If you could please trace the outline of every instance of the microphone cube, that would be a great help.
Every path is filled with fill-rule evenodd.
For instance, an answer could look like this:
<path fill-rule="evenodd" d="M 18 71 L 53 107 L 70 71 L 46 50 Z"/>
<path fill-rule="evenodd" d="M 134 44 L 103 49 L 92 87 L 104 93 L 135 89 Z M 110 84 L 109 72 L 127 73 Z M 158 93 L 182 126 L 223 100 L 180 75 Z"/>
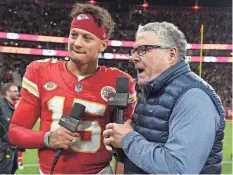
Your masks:
<path fill-rule="evenodd" d="M 76 132 L 77 130 L 78 125 L 80 121 L 69 116 L 65 115 L 63 115 L 59 122 L 59 125 L 71 131 L 72 132 Z"/>
<path fill-rule="evenodd" d="M 128 106 L 128 102 L 129 94 L 127 93 L 109 93 L 108 96 L 109 94 L 108 100 L 108 104 L 109 106 L 113 106 L 121 108 L 126 108 Z"/>

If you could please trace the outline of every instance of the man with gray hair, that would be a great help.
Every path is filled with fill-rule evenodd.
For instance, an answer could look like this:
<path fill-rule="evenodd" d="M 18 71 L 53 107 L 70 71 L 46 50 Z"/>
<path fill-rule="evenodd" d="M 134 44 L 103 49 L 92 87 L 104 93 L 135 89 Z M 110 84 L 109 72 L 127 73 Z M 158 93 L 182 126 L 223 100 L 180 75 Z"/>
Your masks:
<path fill-rule="evenodd" d="M 105 148 L 110 151 L 114 148 L 122 148 L 125 155 L 118 155 L 125 166 L 125 173 L 130 174 L 144 174 L 148 173 L 153 174 L 197 174 L 201 173 L 208 174 L 220 174 L 222 169 L 222 144 L 225 124 L 224 111 L 221 101 L 211 86 L 197 75 L 190 70 L 188 62 L 185 59 L 187 42 L 183 33 L 177 27 L 170 23 L 166 22 L 156 22 L 140 26 L 136 34 L 136 41 L 134 47 L 131 51 L 130 59 L 134 64 L 137 71 L 137 81 L 143 90 L 138 99 L 136 107 L 131 121 L 128 121 L 123 124 L 110 123 L 106 126 L 106 130 L 103 132 Z"/>

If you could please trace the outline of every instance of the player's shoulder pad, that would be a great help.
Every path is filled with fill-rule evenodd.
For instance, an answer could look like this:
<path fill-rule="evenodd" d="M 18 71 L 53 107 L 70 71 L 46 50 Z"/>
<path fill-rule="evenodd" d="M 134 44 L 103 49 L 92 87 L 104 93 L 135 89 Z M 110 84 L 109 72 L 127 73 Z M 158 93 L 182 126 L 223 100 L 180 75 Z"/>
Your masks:
<path fill-rule="evenodd" d="M 38 69 L 42 67 L 45 67 L 49 65 L 58 63 L 58 60 L 57 59 L 49 58 L 47 59 L 43 59 L 34 61 L 30 63 L 27 67 L 33 69 Z"/>
<path fill-rule="evenodd" d="M 109 68 L 108 69 L 109 73 L 106 75 L 110 75 L 110 71 L 111 73 L 112 71 L 111 75 L 115 76 L 114 77 L 114 78 L 121 77 L 127 77 L 129 80 L 129 96 L 128 103 L 134 103 L 136 100 L 136 96 L 135 85 L 134 78 L 133 80 L 132 76 L 125 72 L 120 70 L 121 69 L 115 68 L 111 68 L 113 67 Z"/>
<path fill-rule="evenodd" d="M 132 76 L 125 72 L 117 68 L 112 67 L 108 67 L 110 68 L 107 68 L 107 73 L 111 73 L 110 72 L 117 77 L 121 76 L 126 77 L 128 78 L 130 82 L 133 82 L 134 81 L 132 77 Z"/>
<path fill-rule="evenodd" d="M 57 59 L 52 58 L 49 58 L 45 59 L 37 60 L 36 62 L 43 65 L 44 64 L 55 64 L 59 62 Z"/>

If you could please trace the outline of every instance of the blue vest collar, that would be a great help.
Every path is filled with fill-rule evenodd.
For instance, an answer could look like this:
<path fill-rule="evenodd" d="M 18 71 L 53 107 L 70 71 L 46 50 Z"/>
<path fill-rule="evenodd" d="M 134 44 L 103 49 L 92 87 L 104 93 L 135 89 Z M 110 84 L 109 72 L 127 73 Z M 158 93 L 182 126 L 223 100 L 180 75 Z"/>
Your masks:
<path fill-rule="evenodd" d="M 172 66 L 166 70 L 161 74 L 153 80 L 147 82 L 143 89 L 145 93 L 151 90 L 156 91 L 160 89 L 165 83 L 168 83 L 180 75 L 191 71 L 189 65 L 187 61 L 183 60 L 181 60 L 181 61 Z"/>

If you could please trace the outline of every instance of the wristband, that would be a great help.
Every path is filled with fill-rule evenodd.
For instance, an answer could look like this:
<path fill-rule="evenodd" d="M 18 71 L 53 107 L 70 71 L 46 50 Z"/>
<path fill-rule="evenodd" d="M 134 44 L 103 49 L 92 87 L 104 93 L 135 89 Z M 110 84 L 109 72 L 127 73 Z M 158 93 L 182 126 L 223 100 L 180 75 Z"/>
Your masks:
<path fill-rule="evenodd" d="M 49 145 L 50 139 L 50 137 L 52 133 L 52 131 L 49 131 L 48 133 L 47 131 L 44 137 L 44 142 L 45 146 L 51 148 L 50 143 Z"/>

